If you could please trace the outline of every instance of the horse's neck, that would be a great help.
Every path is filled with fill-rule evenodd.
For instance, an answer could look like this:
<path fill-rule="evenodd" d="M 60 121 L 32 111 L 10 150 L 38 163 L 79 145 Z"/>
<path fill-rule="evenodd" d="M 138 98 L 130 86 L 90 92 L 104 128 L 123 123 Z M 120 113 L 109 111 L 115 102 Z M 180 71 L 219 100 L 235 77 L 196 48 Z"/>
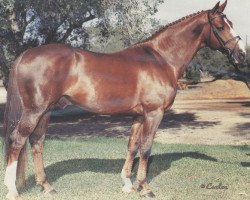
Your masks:
<path fill-rule="evenodd" d="M 158 51 L 165 60 L 166 60 L 167 64 L 173 68 L 176 79 L 179 79 L 183 74 L 186 68 L 200 48 L 204 47 L 204 37 L 202 34 L 205 27 L 206 20 L 205 13 L 192 17 L 188 19 L 184 20 L 179 23 L 167 28 L 167 29 L 154 37 L 149 41 L 154 49 Z"/>

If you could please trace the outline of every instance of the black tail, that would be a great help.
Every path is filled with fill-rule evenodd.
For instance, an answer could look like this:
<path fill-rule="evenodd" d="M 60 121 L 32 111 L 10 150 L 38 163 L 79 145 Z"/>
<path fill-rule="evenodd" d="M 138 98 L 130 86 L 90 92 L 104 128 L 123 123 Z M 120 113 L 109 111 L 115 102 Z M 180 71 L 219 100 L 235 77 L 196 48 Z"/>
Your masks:
<path fill-rule="evenodd" d="M 17 125 L 21 117 L 22 112 L 22 108 L 21 101 L 16 81 L 17 77 L 15 77 L 14 69 L 15 67 L 14 65 L 13 68 L 10 73 L 8 86 L 7 95 L 7 101 L 5 109 L 4 118 L 4 127 L 3 132 L 4 130 L 5 146 L 5 157 L 6 163 L 8 162 L 9 152 L 11 142 L 10 138 L 11 134 Z M 21 151 L 18 159 L 17 176 L 17 183 L 20 187 L 21 186 L 25 184 L 25 165 L 27 158 L 26 147 L 26 143 L 25 145 Z"/>

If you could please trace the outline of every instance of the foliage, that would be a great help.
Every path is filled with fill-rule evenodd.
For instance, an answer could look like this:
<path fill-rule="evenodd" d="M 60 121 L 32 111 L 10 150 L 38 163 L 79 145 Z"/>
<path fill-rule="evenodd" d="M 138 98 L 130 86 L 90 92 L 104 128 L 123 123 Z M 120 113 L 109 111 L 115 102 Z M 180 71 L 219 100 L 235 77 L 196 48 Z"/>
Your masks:
<path fill-rule="evenodd" d="M 67 38 L 71 35 L 74 29 L 80 28 L 84 22 L 97 18 L 100 8 L 98 5 L 100 4 L 99 0 L 90 0 L 86 1 L 74 0 L 70 1 L 62 0 L 48 0 L 45 4 L 43 0 L 32 1 L 34 0 L 4 0 L 0 2 L 0 42 L 1 74 L 6 78 L 8 75 L 9 68 L 14 59 L 22 52 L 27 49 L 38 45 L 50 43 L 65 43 Z M 62 33 L 59 31 L 65 29 Z M 68 25 L 63 27 L 64 24 Z"/>
<path fill-rule="evenodd" d="M 186 71 L 185 76 L 188 79 L 193 82 L 197 82 L 200 81 L 201 76 L 204 76 L 209 75 L 219 79 L 225 79 L 232 78 L 240 80 L 244 80 L 245 75 L 247 77 L 250 72 L 250 47 L 246 47 L 247 54 L 246 61 L 242 64 L 238 66 L 241 71 L 243 72 L 244 76 L 244 77 L 236 72 L 234 67 L 229 61 L 227 57 L 218 51 L 214 51 L 207 48 L 201 49 L 190 64 Z"/>
<path fill-rule="evenodd" d="M 111 0 L 73 0 L 69 1 L 65 0 L 48 0 L 45 4 L 43 0 L 32 1 L 34 0 L 0 0 L 0 78 L 3 77 L 7 80 L 9 69 L 17 56 L 25 50 L 42 44 L 55 43 L 67 43 L 77 47 L 85 48 L 93 51 L 102 52 L 110 52 L 117 51 L 130 45 L 138 42 L 150 36 L 160 26 L 158 21 L 154 19 L 154 15 L 157 11 L 158 7 L 164 0 L 123 0 L 119 1 Z M 200 81 L 200 77 L 207 74 L 211 75 L 217 78 L 229 78 L 233 76 L 243 79 L 235 74 L 234 68 L 229 62 L 227 58 L 219 52 L 206 48 L 199 51 L 190 65 L 185 74 L 186 78 L 194 82 Z M 248 53 L 246 62 L 238 67 L 245 73 L 243 78 L 250 74 L 250 55 Z M 250 46 L 246 50 L 250 53 Z"/>
<path fill-rule="evenodd" d="M 144 0 L 140 1 L 136 0 L 125 0 L 121 1 L 111 0 L 103 0 L 103 15 L 105 19 L 105 24 L 110 31 L 110 34 L 113 35 L 118 33 L 119 35 L 124 37 L 124 46 L 128 46 L 132 44 L 140 41 L 150 35 L 153 29 L 155 30 L 156 26 L 159 26 L 158 22 L 153 18 L 151 16 L 157 12 L 157 8 L 159 4 L 165 2 L 162 0 Z"/>
<path fill-rule="evenodd" d="M 68 43 L 73 46 L 78 47 L 105 52 L 117 50 L 123 48 L 144 38 L 149 34 L 150 30 L 158 26 L 158 22 L 150 17 L 156 12 L 159 5 L 164 0 L 145 0 L 141 1 L 137 0 L 124 0 L 120 1 L 108 0 L 73 0 L 69 1 L 63 0 L 49 0 L 45 2 L 42 0 L 32 1 L 34 0 L 2 0 L 0 3 L 0 64 L 0 76 L 7 78 L 11 64 L 18 55 L 25 50 L 42 44 L 55 43 Z"/>
<path fill-rule="evenodd" d="M 247 47 L 246 48 L 246 52 L 247 56 L 246 54 L 246 59 L 244 63 L 239 66 L 241 70 L 243 70 L 245 72 L 250 73 L 250 46 L 249 46 Z"/>

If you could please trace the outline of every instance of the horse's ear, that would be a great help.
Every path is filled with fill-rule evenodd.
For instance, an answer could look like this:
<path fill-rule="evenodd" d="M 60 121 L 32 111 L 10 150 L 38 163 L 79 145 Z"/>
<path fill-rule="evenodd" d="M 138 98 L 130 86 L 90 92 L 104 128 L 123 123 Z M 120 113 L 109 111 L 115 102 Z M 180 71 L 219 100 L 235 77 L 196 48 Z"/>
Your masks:
<path fill-rule="evenodd" d="M 223 12 L 227 4 L 227 0 L 219 7 L 218 12 L 221 13 Z"/>
<path fill-rule="evenodd" d="M 218 2 L 211 11 L 212 14 L 215 14 L 218 10 L 220 6 L 220 2 Z"/>

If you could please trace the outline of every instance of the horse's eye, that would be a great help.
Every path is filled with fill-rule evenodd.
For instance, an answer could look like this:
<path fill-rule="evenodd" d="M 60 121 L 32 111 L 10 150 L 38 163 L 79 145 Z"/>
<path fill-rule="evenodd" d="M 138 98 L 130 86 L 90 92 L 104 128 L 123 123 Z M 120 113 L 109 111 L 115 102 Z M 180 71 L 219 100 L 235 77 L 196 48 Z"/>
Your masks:
<path fill-rule="evenodd" d="M 224 29 L 224 27 L 219 27 L 217 28 L 219 31 L 223 31 Z"/>

